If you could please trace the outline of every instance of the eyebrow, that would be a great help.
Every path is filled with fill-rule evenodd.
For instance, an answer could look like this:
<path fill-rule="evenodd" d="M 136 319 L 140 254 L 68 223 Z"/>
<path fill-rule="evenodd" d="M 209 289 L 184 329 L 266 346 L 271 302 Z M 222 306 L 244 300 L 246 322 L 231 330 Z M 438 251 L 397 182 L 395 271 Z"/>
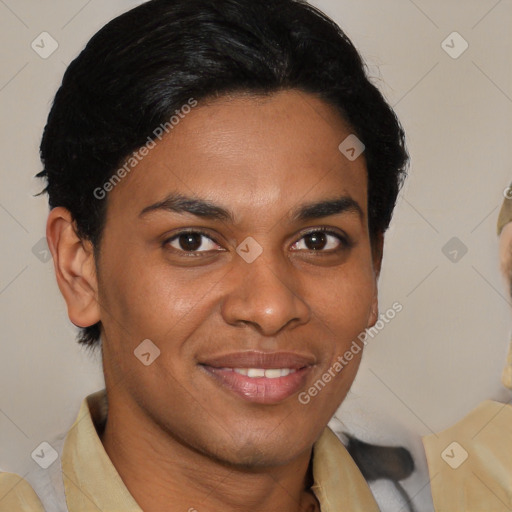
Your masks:
<path fill-rule="evenodd" d="M 215 220 L 229 221 L 233 222 L 233 216 L 230 211 L 225 209 L 206 200 L 194 198 L 172 193 L 163 200 L 146 207 L 139 213 L 140 218 L 148 213 L 160 210 L 168 211 L 182 214 L 187 213 L 195 215 L 199 217 Z"/>
<path fill-rule="evenodd" d="M 301 206 L 292 213 L 292 220 L 299 221 L 311 220 L 344 213 L 355 213 L 362 219 L 364 219 L 363 211 L 359 204 L 352 198 L 348 196 L 343 196 L 338 198 L 309 204 Z"/>
<path fill-rule="evenodd" d="M 139 218 L 151 212 L 160 211 L 160 210 L 174 212 L 180 214 L 191 214 L 199 217 L 213 220 L 228 221 L 234 224 L 234 215 L 230 211 L 207 200 L 188 197 L 181 194 L 171 193 L 164 199 L 146 207 L 140 212 Z M 292 221 L 306 221 L 344 213 L 356 213 L 362 220 L 364 217 L 363 210 L 355 200 L 348 196 L 343 196 L 337 198 L 303 205 L 293 210 L 290 217 Z"/>

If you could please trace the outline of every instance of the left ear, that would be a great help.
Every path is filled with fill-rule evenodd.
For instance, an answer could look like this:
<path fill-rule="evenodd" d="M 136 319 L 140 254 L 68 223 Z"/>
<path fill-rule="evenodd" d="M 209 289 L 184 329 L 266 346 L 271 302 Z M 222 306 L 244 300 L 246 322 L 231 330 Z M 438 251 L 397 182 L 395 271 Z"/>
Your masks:
<path fill-rule="evenodd" d="M 374 289 L 370 312 L 367 328 L 372 327 L 377 321 L 379 316 L 378 299 L 378 279 L 380 275 L 383 254 L 384 238 L 384 234 L 379 231 L 372 240 L 372 248 L 371 246 L 374 274 Z"/>

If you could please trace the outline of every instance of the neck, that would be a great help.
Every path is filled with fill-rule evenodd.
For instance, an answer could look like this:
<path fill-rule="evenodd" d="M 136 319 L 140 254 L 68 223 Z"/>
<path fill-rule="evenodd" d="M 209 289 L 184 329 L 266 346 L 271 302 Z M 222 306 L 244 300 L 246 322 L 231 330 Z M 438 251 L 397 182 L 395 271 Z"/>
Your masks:
<path fill-rule="evenodd" d="M 319 510 L 318 503 L 309 488 L 313 482 L 310 463 L 312 450 L 303 453 L 287 464 L 276 467 L 237 467 L 223 463 L 204 453 L 199 452 L 161 429 L 124 402 L 110 401 L 107 422 L 101 440 L 110 459 L 131 494 L 145 512 L 158 512 L 169 509 L 171 503 L 173 509 L 194 512 L 234 511 L 261 512 L 307 512 Z"/>

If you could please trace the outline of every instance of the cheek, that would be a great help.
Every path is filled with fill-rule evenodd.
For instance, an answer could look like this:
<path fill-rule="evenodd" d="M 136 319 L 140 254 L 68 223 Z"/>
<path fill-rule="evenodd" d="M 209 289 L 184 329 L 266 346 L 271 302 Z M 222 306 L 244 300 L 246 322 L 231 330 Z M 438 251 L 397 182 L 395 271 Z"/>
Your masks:
<path fill-rule="evenodd" d="M 321 285 L 317 283 L 312 289 L 310 304 L 314 309 L 316 317 L 341 341 L 350 341 L 359 335 L 367 326 L 376 290 L 376 284 L 371 267 L 367 268 L 348 268 L 342 269 Z"/>
<path fill-rule="evenodd" d="M 212 272 L 208 279 L 183 270 L 173 270 L 171 266 L 165 263 L 152 264 L 148 262 L 142 266 L 140 262 L 146 259 L 132 254 L 130 260 L 117 265 L 112 262 L 105 262 L 102 268 L 102 279 L 100 279 L 100 299 L 104 305 L 105 319 L 104 324 L 110 323 L 112 329 L 123 330 L 123 338 L 128 332 L 134 340 L 148 338 L 164 343 L 171 337 L 175 339 L 184 338 L 202 321 L 207 317 L 216 295 L 216 283 L 222 280 L 222 273 Z"/>

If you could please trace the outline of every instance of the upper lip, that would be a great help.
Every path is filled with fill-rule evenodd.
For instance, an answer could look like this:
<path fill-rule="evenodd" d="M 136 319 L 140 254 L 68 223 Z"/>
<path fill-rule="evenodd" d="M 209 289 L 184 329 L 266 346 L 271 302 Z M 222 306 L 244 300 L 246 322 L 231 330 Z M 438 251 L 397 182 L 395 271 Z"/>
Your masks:
<path fill-rule="evenodd" d="M 244 352 L 230 353 L 211 357 L 205 360 L 200 362 L 200 364 L 217 368 L 253 368 L 272 369 L 283 368 L 298 369 L 316 364 L 315 363 L 315 357 L 308 355 L 304 355 L 292 352 L 269 352 L 248 351 Z"/>

